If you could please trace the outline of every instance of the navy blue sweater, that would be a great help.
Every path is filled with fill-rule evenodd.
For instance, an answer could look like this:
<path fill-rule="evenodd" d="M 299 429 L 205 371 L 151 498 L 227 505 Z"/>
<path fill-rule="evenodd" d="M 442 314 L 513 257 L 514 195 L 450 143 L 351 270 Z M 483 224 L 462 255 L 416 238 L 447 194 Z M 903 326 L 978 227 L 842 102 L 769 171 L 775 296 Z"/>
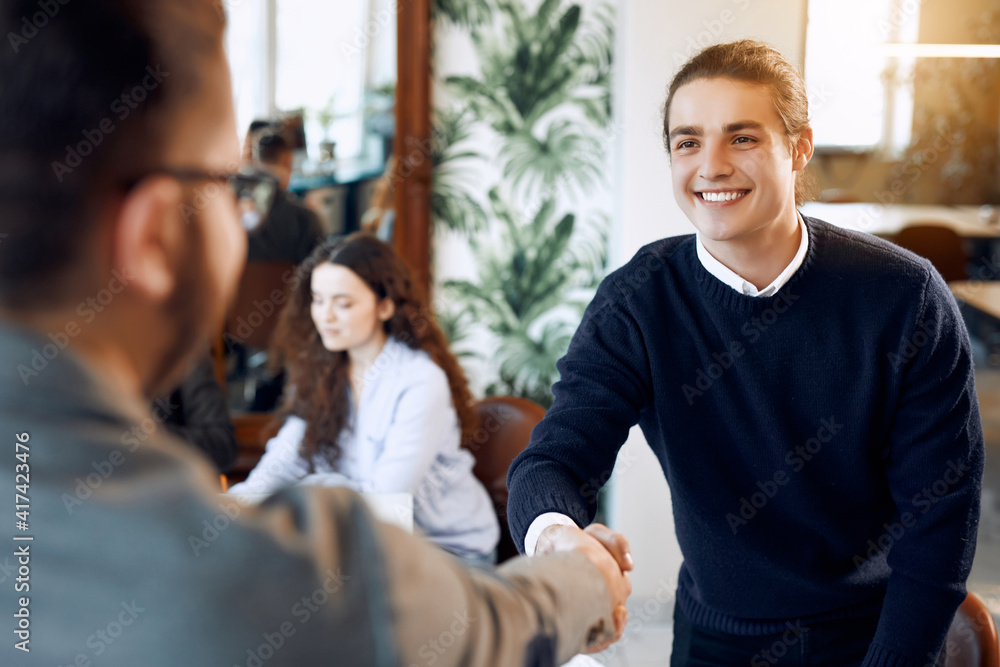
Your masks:
<path fill-rule="evenodd" d="M 642 248 L 628 264 L 605 278 L 561 362 L 554 404 L 508 472 L 508 521 L 519 549 L 532 519 L 546 511 L 562 511 L 583 527 L 593 520 L 597 488 L 606 480 L 630 427 L 638 423 L 662 467 L 671 490 L 677 537 L 684 557 L 678 584 L 678 602 L 695 623 L 725 632 L 750 636 L 783 630 L 787 621 L 811 621 L 881 612 L 878 630 L 865 665 L 922 665 L 939 649 L 955 609 L 963 599 L 975 548 L 984 450 L 968 335 L 947 285 L 927 261 L 882 240 L 805 217 L 810 243 L 803 265 L 772 298 L 743 296 L 707 272 L 696 256 L 694 235 L 664 239 Z"/>

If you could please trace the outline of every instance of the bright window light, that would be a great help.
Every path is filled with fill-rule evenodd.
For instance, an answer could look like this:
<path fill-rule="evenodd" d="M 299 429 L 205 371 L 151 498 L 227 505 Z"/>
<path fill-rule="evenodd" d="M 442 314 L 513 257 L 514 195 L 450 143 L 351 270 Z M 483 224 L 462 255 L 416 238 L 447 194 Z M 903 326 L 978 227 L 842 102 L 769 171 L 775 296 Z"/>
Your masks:
<path fill-rule="evenodd" d="M 238 127 L 242 137 L 253 118 L 272 117 L 282 112 L 305 109 L 306 135 L 310 157 L 319 155 L 319 143 L 325 139 L 335 140 L 337 158 L 354 158 L 362 152 L 365 76 L 374 29 L 367 27 L 371 3 L 366 1 L 334 2 L 327 0 L 241 0 L 225 3 L 228 19 L 226 46 L 231 66 Z M 396 34 L 393 24 L 376 28 Z"/>
<path fill-rule="evenodd" d="M 357 156 L 362 150 L 363 97 L 367 49 L 354 47 L 359 27 L 364 25 L 369 3 L 358 0 L 351 2 L 331 2 L 327 0 L 277 0 L 277 58 L 275 103 L 279 110 L 306 109 L 306 132 L 310 155 L 324 137 L 335 141 L 338 158 Z M 332 114 L 333 118 L 326 129 L 315 114 L 324 109 Z"/>
<path fill-rule="evenodd" d="M 919 0 L 810 0 L 806 43 L 805 78 L 810 97 L 810 112 L 816 145 L 859 150 L 881 149 L 892 152 L 902 151 L 910 141 L 912 118 L 912 73 L 915 59 L 912 54 L 890 52 L 885 45 L 890 43 L 903 44 L 915 42 L 919 25 Z"/>

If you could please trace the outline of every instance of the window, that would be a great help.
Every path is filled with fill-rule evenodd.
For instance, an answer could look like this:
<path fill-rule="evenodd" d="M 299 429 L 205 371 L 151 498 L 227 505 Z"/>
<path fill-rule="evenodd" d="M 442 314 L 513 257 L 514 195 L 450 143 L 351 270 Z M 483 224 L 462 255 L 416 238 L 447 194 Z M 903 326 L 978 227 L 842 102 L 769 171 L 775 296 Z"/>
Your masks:
<path fill-rule="evenodd" d="M 305 111 L 305 126 L 309 156 L 314 159 L 319 153 L 319 143 L 325 139 L 335 141 L 337 158 L 359 157 L 365 153 L 366 143 L 364 122 L 367 91 L 395 83 L 395 14 L 387 9 L 392 4 L 382 0 L 227 0 L 228 27 L 226 46 L 233 73 L 233 88 L 239 130 L 243 134 L 252 119 L 300 109 Z"/>
<path fill-rule="evenodd" d="M 918 35 L 920 5 L 918 0 L 809 0 L 805 57 L 805 78 L 810 97 L 810 110 L 816 145 L 851 150 L 878 150 L 897 155 L 909 145 L 913 115 L 913 97 L 912 78 L 915 58 L 891 56 L 884 45 L 891 43 L 915 43 Z"/>
<path fill-rule="evenodd" d="M 232 0 L 225 3 L 227 16 L 226 49 L 230 65 L 238 131 L 244 134 L 253 118 L 267 116 L 272 112 L 271 94 L 268 88 L 268 28 L 266 18 L 267 9 L 265 0 Z"/>

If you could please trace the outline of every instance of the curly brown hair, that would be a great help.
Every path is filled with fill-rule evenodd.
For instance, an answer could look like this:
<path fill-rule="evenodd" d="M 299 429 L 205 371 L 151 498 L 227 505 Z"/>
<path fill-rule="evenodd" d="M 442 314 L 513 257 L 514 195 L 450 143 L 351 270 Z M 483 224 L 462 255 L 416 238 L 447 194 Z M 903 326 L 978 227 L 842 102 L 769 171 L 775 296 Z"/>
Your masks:
<path fill-rule="evenodd" d="M 311 316 L 311 276 L 317 266 L 327 263 L 343 266 L 357 274 L 375 294 L 378 301 L 389 297 L 395 304 L 394 315 L 382 325 L 385 333 L 415 350 L 423 350 L 446 374 L 462 433 L 462 442 L 468 442 L 478 422 L 467 380 L 456 358 L 449 350 L 447 340 L 427 308 L 423 296 L 413 282 L 408 268 L 389 246 L 368 234 L 356 233 L 330 243 L 321 244 L 298 269 L 289 300 L 281 314 L 272 346 L 272 354 L 284 360 L 288 388 L 276 417 L 278 424 L 292 414 L 303 419 L 308 425 L 299 452 L 314 472 L 314 457 L 321 455 L 334 466 L 340 458 L 339 435 L 349 423 L 348 378 L 349 366 L 347 352 L 333 352 L 325 348 Z"/>

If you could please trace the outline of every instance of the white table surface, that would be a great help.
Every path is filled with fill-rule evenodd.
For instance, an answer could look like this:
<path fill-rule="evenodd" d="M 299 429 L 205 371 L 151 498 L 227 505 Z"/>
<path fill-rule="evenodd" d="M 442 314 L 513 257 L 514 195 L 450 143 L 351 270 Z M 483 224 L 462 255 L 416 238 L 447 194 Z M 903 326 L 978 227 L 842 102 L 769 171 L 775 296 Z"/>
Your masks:
<path fill-rule="evenodd" d="M 809 202 L 799 208 L 803 215 L 820 219 L 842 228 L 865 232 L 882 236 L 893 236 L 905 227 L 915 224 L 929 223 L 938 224 L 952 228 L 961 236 L 969 238 L 1000 238 L 1000 225 L 986 223 L 980 217 L 979 206 L 944 206 L 922 205 L 883 205 L 876 203 L 825 203 Z"/>
<path fill-rule="evenodd" d="M 408 493 L 362 493 L 361 495 L 374 515 L 381 520 L 398 526 L 413 534 L 413 495 Z M 253 505 L 262 502 L 270 494 L 236 494 L 230 493 L 224 495 L 246 505 Z"/>
<path fill-rule="evenodd" d="M 995 318 L 1000 319 L 1000 281 L 952 281 L 948 285 L 955 297 L 963 301 L 976 309 L 988 314 Z"/>

